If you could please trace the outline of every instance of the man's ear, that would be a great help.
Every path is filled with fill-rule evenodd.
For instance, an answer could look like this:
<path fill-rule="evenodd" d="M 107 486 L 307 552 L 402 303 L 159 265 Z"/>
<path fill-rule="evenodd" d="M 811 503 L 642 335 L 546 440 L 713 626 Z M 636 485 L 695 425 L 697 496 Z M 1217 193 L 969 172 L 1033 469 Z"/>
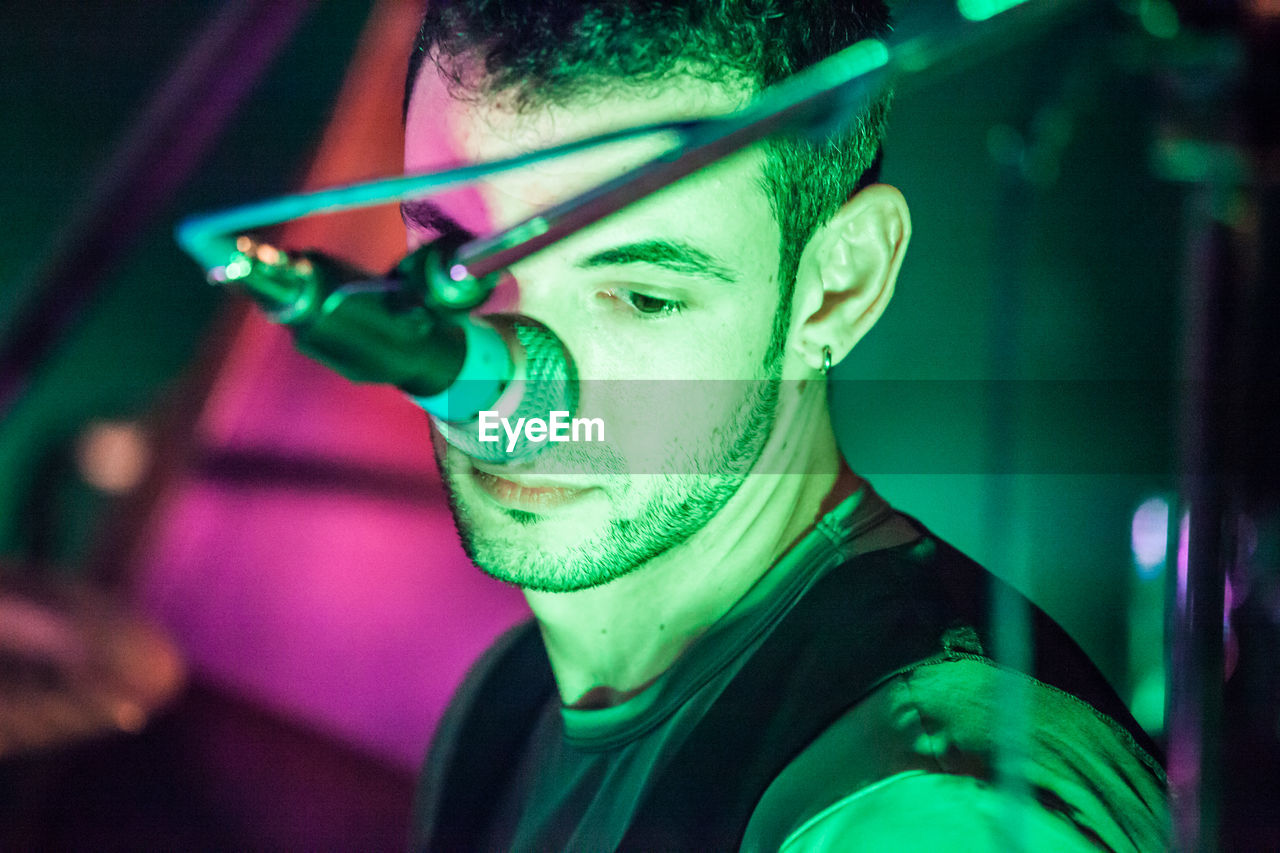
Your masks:
<path fill-rule="evenodd" d="M 816 370 L 822 367 L 825 347 L 830 347 L 832 363 L 840 362 L 879 319 L 892 295 L 911 232 L 910 214 L 903 196 L 896 188 L 881 183 L 865 187 L 841 207 L 832 219 L 812 236 L 802 256 L 796 284 L 793 340 L 805 364 Z"/>

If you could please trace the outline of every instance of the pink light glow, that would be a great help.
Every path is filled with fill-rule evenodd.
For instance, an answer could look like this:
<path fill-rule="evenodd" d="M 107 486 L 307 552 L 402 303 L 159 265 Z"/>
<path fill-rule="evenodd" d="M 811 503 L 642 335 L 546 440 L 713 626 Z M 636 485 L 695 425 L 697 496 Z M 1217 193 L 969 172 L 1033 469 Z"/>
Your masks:
<path fill-rule="evenodd" d="M 1143 502 L 1135 511 L 1131 526 L 1131 546 L 1139 576 L 1145 579 L 1153 578 L 1158 575 L 1166 557 L 1168 537 L 1168 525 L 1170 510 L 1168 501 L 1161 497 L 1152 497 Z"/>
<path fill-rule="evenodd" d="M 1189 512 L 1184 512 L 1180 521 L 1177 554 L 1177 600 L 1179 608 L 1185 607 L 1187 589 L 1190 521 Z"/>
<path fill-rule="evenodd" d="M 145 604 L 177 636 L 194 671 L 367 748 L 408 768 L 421 761 L 431 730 L 469 664 L 497 634 L 527 614 L 522 597 L 482 576 L 464 557 L 446 511 L 339 495 L 282 498 L 279 493 L 260 490 L 229 490 L 207 485 L 188 489 L 172 508 L 168 536 L 156 541 L 145 588 Z"/>

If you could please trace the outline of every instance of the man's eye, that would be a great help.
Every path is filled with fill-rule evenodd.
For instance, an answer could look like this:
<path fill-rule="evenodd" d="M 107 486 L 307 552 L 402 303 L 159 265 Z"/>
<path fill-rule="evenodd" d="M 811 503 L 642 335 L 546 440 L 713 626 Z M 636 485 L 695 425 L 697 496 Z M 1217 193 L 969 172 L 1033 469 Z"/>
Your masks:
<path fill-rule="evenodd" d="M 626 303 L 639 314 L 648 317 L 670 316 L 678 313 L 685 308 L 685 303 L 675 300 L 671 300 L 654 297 L 628 290 L 619 289 L 610 291 L 610 295 Z"/>

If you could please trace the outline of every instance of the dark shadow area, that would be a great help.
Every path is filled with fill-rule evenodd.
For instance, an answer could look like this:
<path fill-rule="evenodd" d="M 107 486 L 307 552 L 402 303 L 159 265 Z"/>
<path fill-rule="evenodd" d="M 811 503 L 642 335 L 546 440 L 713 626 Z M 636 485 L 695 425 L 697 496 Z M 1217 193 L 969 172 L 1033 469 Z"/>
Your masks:
<path fill-rule="evenodd" d="M 168 710 L 138 735 L 117 735 L 65 749 L 0 761 L 0 850 L 400 850 L 405 846 L 414 775 L 367 756 L 331 737 L 307 729 L 207 684 L 196 683 Z"/>

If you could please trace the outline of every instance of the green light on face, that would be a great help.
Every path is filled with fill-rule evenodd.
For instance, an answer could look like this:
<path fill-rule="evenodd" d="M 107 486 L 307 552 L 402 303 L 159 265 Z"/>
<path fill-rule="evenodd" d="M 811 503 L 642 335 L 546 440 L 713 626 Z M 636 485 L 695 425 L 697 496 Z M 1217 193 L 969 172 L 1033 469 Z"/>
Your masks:
<path fill-rule="evenodd" d="M 958 0 L 957 9 L 965 19 L 976 22 L 986 20 L 1021 4 L 1024 0 Z"/>

